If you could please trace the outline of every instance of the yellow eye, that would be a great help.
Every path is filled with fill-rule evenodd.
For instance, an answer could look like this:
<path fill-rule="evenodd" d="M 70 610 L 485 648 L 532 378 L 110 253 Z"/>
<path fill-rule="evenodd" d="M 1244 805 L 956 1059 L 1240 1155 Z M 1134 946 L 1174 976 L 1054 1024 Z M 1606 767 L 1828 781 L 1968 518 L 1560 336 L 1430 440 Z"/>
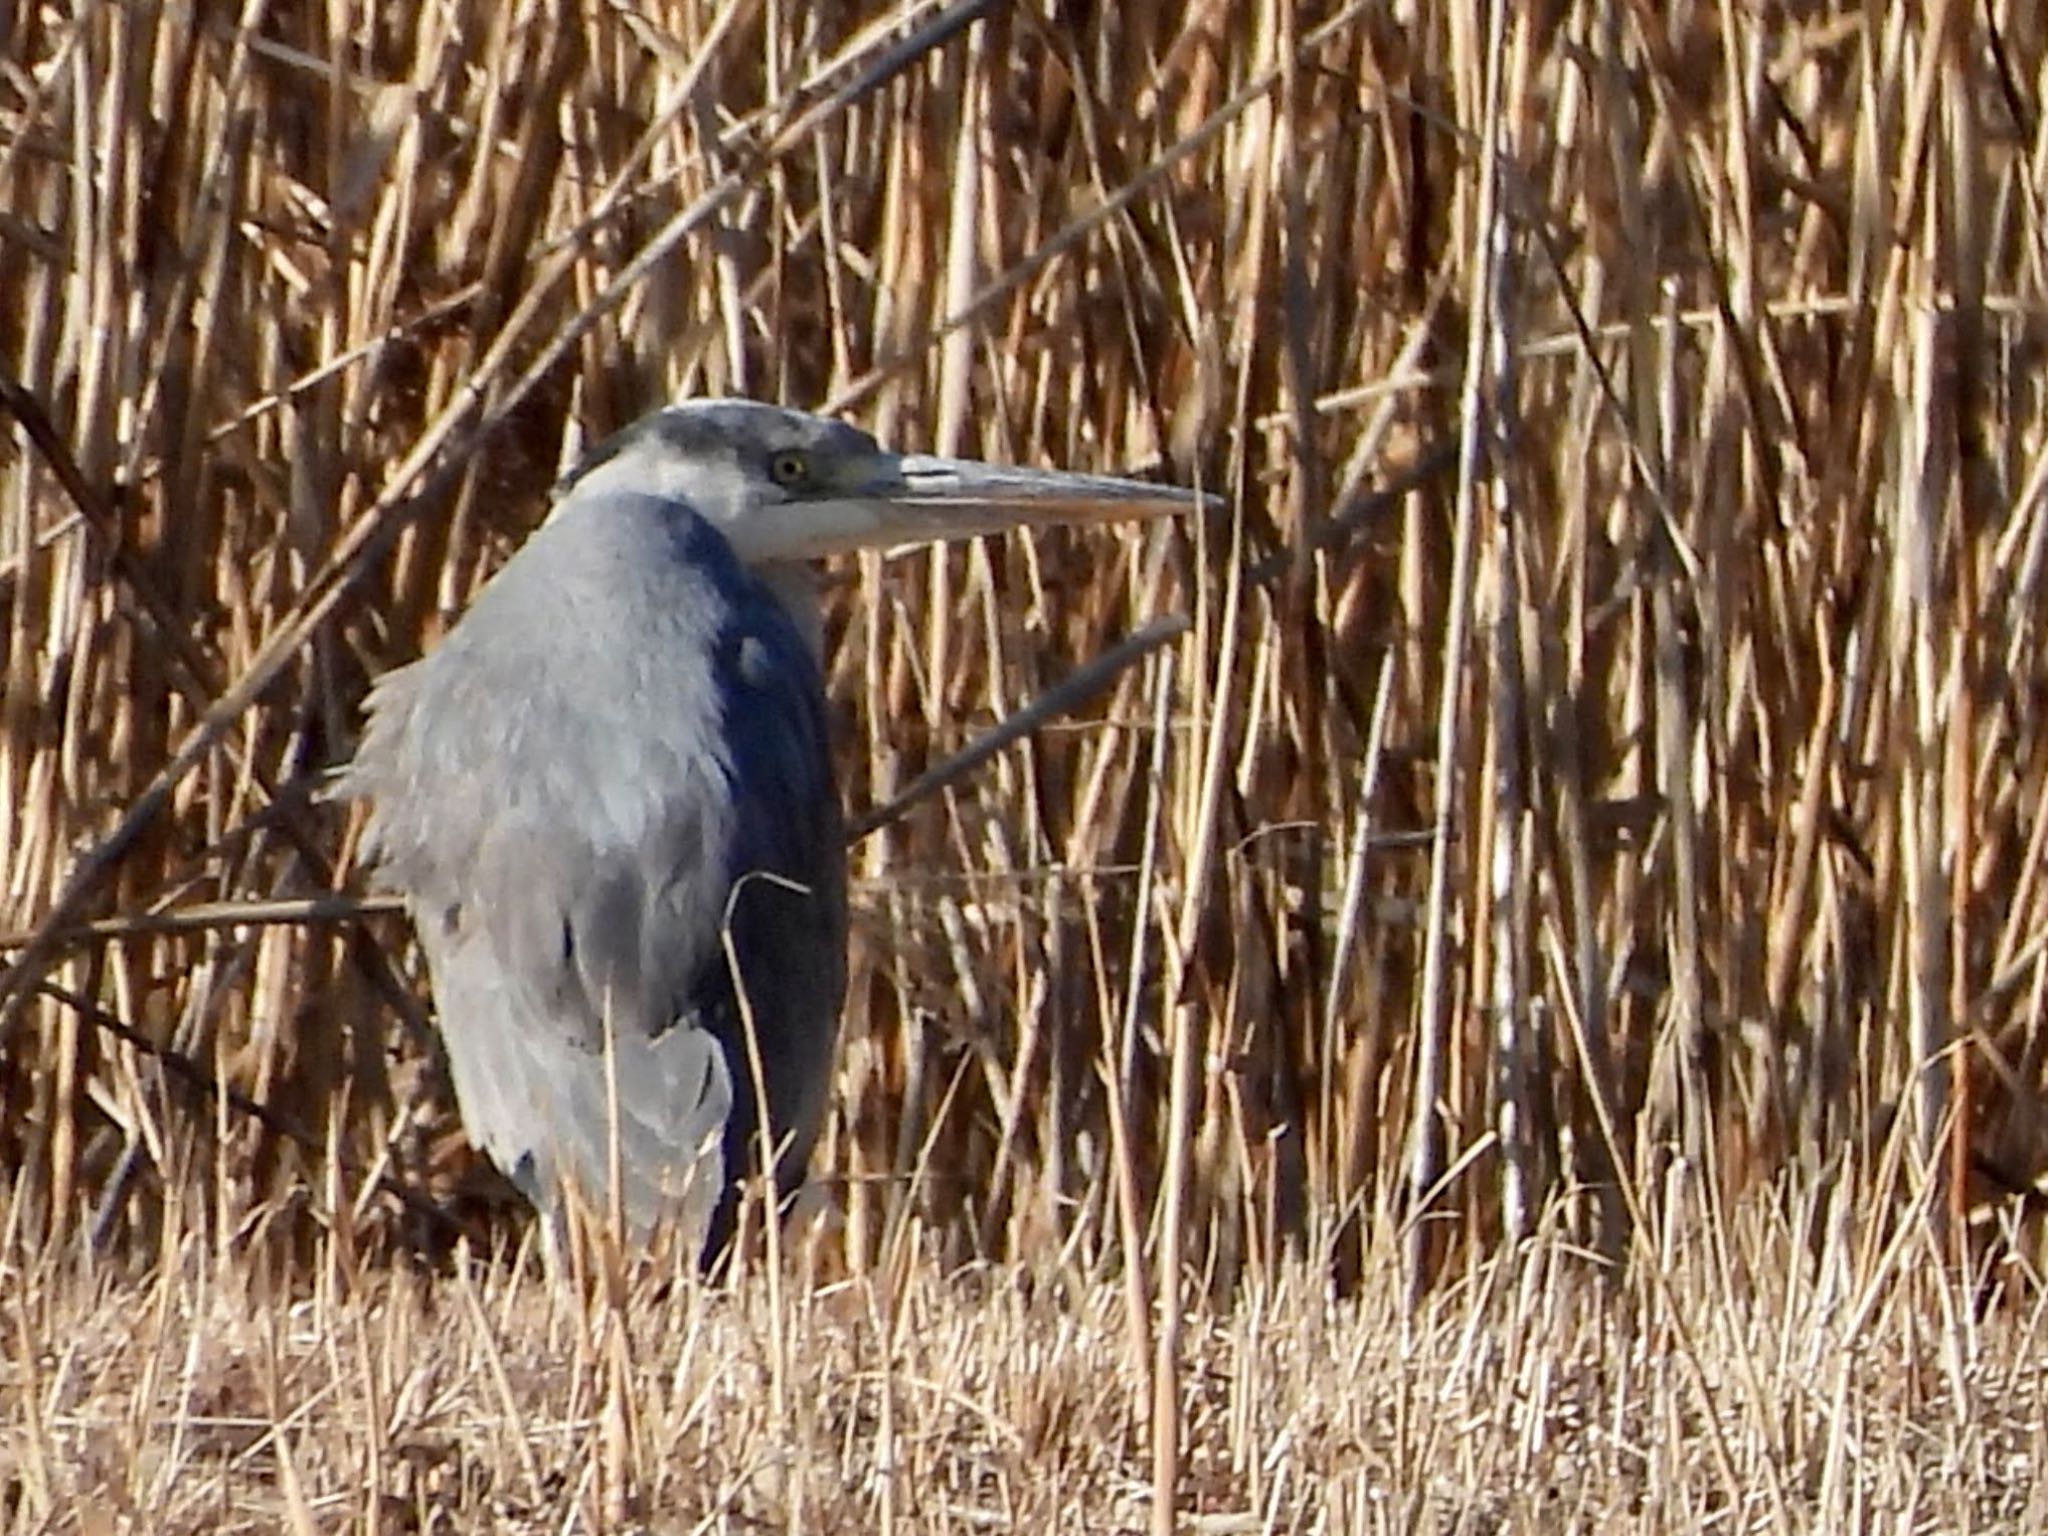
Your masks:
<path fill-rule="evenodd" d="M 810 476 L 810 466 L 808 456 L 799 450 L 785 449 L 775 453 L 770 460 L 769 469 L 771 477 L 778 485 L 787 488 L 796 488 L 808 483 Z"/>

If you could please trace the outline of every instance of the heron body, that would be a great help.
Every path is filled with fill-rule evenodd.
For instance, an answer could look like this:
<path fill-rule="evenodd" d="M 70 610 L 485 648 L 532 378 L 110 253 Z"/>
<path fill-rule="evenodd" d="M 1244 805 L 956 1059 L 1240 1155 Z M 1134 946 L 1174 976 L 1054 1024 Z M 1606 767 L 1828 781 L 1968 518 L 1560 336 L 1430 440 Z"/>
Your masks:
<path fill-rule="evenodd" d="M 544 1211 L 573 1185 L 594 1211 L 617 1207 L 636 1236 L 671 1218 L 689 1221 L 715 1255 L 730 1237 L 741 1181 L 773 1147 L 778 1190 L 800 1184 L 824 1108 L 845 988 L 845 853 L 819 664 L 820 628 L 808 559 L 837 550 L 991 531 L 1025 522 L 1140 515 L 1192 505 L 1187 493 L 1136 482 L 889 455 L 854 427 L 749 401 L 673 405 L 609 439 L 568 479 L 549 519 L 491 581 L 436 651 L 377 682 L 361 743 L 336 792 L 372 801 L 364 847 L 407 901 L 426 959 L 459 1107 L 471 1138 Z"/>

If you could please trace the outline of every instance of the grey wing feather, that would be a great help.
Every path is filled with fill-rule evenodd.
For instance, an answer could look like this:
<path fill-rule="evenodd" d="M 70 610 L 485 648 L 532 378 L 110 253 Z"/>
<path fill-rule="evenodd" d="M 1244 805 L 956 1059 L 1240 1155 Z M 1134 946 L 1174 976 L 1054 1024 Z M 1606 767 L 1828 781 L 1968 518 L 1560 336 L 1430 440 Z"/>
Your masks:
<path fill-rule="evenodd" d="M 844 858 L 815 663 L 787 613 L 708 525 L 671 503 L 614 495 L 583 507 L 570 500 L 500 573 L 436 653 L 379 681 L 362 744 L 337 792 L 374 801 L 366 846 L 415 913 L 461 1108 L 472 1138 L 539 1203 L 549 1204 L 565 1175 L 602 1209 L 616 1134 L 623 1207 L 635 1228 L 713 1198 L 712 1241 L 730 1218 L 731 1190 L 760 1121 L 743 1036 L 750 1015 L 761 1047 L 771 1132 L 786 1147 L 777 1172 L 790 1184 L 800 1177 L 823 1104 L 844 987 Z"/>

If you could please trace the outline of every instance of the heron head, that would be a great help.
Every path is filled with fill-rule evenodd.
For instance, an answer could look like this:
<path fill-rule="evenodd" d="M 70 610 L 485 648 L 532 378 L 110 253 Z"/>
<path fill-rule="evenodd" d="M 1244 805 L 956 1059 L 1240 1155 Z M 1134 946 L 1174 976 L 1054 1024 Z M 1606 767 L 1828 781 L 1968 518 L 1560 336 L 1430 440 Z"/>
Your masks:
<path fill-rule="evenodd" d="M 781 564 L 851 551 L 977 536 L 1016 528 L 1132 520 L 1191 510 L 1199 504 L 1195 492 L 1123 478 L 999 466 L 972 461 L 888 452 L 864 431 L 841 422 L 756 402 L 726 399 L 693 401 L 667 407 L 604 441 L 557 489 L 567 501 L 589 493 L 654 495 L 683 501 L 721 530 L 741 559 L 751 565 Z"/>

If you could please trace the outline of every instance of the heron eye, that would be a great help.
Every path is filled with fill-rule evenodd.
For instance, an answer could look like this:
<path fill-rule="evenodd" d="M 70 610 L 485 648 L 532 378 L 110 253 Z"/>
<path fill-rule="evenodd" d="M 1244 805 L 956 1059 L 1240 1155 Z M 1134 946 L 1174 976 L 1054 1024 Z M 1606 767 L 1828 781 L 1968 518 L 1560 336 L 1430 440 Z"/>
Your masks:
<path fill-rule="evenodd" d="M 788 488 L 797 488 L 807 483 L 810 477 L 810 463 L 807 455 L 798 450 L 782 450 L 774 454 L 769 465 L 771 478 L 779 485 Z"/>

